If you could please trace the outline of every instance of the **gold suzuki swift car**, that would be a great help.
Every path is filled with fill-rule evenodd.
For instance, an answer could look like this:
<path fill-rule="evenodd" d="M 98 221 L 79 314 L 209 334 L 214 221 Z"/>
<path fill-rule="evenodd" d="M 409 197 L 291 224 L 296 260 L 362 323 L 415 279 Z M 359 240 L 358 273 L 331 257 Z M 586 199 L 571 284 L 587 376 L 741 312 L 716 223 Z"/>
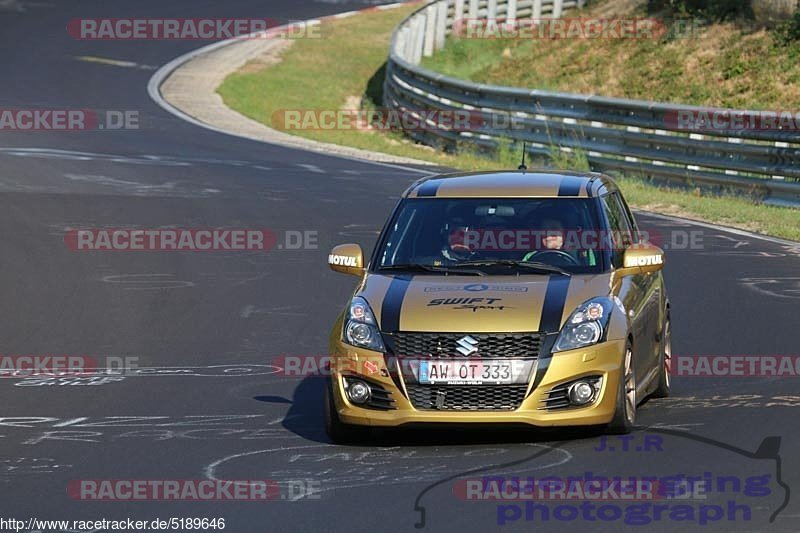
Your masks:
<path fill-rule="evenodd" d="M 670 307 L 661 271 L 665 253 L 645 239 L 613 179 L 601 174 L 542 171 L 515 171 L 443 175 L 421 179 L 407 189 L 392 213 L 368 262 L 357 244 L 335 246 L 327 259 L 332 270 L 357 276 L 361 279 L 330 335 L 331 366 L 325 404 L 326 430 L 334 442 L 355 442 L 364 437 L 365 428 L 425 424 L 527 424 L 534 427 L 605 425 L 610 433 L 627 433 L 634 427 L 637 405 L 649 396 L 664 397 L 670 392 Z"/>

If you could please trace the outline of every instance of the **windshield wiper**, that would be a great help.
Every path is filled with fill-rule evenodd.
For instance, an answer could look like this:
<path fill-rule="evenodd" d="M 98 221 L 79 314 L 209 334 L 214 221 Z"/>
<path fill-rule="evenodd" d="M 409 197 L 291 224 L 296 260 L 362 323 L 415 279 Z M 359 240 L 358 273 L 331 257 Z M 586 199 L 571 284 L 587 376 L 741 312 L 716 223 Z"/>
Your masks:
<path fill-rule="evenodd" d="M 483 271 L 475 269 L 459 269 L 457 273 L 452 271 L 451 267 L 424 264 L 412 263 L 410 264 L 397 264 L 377 267 L 379 271 L 391 270 L 392 271 L 405 271 L 428 272 L 433 272 L 449 274 L 485 276 L 486 275 Z"/>
<path fill-rule="evenodd" d="M 458 267 L 462 265 L 467 266 L 474 266 L 478 267 L 485 266 L 498 266 L 518 267 L 532 270 L 536 270 L 541 272 L 556 273 L 570 277 L 572 273 L 560 267 L 546 263 L 529 261 L 521 261 L 505 259 L 499 259 L 497 260 L 482 260 L 462 262 L 453 266 Z"/>

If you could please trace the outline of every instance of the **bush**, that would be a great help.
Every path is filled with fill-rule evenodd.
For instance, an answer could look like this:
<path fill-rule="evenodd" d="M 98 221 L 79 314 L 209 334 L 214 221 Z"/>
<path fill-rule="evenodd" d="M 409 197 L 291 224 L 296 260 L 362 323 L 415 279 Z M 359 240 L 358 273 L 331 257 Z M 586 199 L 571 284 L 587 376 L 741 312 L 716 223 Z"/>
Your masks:
<path fill-rule="evenodd" d="M 750 3 L 742 0 L 649 0 L 648 7 L 651 12 L 655 11 L 668 10 L 673 12 L 677 15 L 702 17 L 718 21 L 734 19 L 739 17 L 752 18 L 753 15 Z"/>
<path fill-rule="evenodd" d="M 800 2 L 798 8 L 791 18 L 776 28 L 776 35 L 779 41 L 785 44 L 789 44 L 795 41 L 800 41 Z"/>

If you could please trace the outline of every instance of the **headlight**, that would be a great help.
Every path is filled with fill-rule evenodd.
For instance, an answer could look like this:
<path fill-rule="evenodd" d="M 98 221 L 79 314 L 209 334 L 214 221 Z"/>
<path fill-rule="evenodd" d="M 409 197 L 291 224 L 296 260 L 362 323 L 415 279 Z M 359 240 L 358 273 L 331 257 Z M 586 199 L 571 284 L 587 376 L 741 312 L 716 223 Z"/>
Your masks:
<path fill-rule="evenodd" d="M 596 344 L 603 339 L 613 306 L 613 301 L 608 298 L 594 298 L 581 305 L 570 317 L 562 329 L 552 351 L 557 352 L 576 349 Z"/>
<path fill-rule="evenodd" d="M 352 301 L 349 308 L 345 319 L 343 331 L 343 342 L 354 346 L 377 351 L 385 351 L 379 330 L 373 313 L 365 299 L 356 296 Z"/>

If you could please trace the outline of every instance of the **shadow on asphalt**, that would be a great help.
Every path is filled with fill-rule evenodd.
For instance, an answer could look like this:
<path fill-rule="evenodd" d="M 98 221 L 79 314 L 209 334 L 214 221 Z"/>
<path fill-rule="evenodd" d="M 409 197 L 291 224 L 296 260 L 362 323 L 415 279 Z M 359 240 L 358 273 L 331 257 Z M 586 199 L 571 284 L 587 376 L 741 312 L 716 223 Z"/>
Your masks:
<path fill-rule="evenodd" d="M 557 429 L 545 428 L 532 428 L 524 425 L 514 426 L 477 425 L 473 424 L 464 426 L 452 425 L 421 424 L 405 426 L 397 429 L 373 429 L 364 445 L 369 446 L 410 446 L 469 445 L 571 441 L 596 438 L 603 434 L 603 427 Z M 285 429 L 309 441 L 324 443 L 332 443 L 324 431 L 324 406 L 325 377 L 307 377 L 298 384 L 291 400 L 278 396 L 257 396 L 253 399 L 262 402 L 278 404 L 291 404 L 282 424 Z"/>

